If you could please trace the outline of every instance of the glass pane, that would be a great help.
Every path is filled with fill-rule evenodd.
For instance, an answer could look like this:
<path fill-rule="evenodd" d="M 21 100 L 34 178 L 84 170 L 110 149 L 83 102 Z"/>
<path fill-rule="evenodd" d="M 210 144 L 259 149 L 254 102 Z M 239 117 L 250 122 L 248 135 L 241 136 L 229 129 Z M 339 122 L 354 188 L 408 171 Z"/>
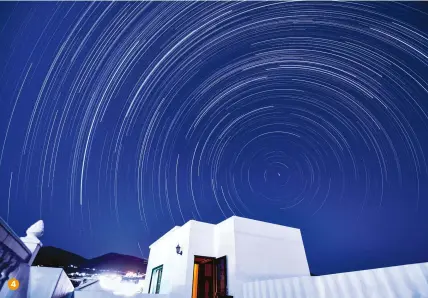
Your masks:
<path fill-rule="evenodd" d="M 157 295 L 160 291 L 161 282 L 163 267 L 162 267 L 158 269 L 159 271 L 157 281 L 156 289 L 156 293 Z"/>
<path fill-rule="evenodd" d="M 152 294 L 156 293 L 155 292 L 157 279 L 158 275 L 158 271 L 156 270 L 154 270 L 152 274 L 150 289 L 149 293 Z"/>
<path fill-rule="evenodd" d="M 151 282 L 150 283 L 149 294 L 158 294 L 160 291 L 161 282 L 163 267 L 163 265 L 162 265 L 152 270 Z"/>

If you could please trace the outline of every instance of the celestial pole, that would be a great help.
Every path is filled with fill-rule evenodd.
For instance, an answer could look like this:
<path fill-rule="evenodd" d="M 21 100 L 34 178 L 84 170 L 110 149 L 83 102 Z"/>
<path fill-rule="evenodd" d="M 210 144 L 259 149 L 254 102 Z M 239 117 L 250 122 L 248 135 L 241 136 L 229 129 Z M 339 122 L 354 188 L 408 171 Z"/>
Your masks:
<path fill-rule="evenodd" d="M 4 9 L 1 32 L 0 115 L 0 174 L 4 198 L 8 195 L 7 220 L 12 193 L 21 206 L 37 204 L 38 217 L 53 216 L 55 206 L 67 206 L 62 219 L 85 230 L 98 231 L 96 222 L 102 217 L 121 225 L 125 222 L 137 223 L 146 233 L 161 236 L 159 225 L 181 225 L 191 219 L 213 222 L 235 215 L 286 223 L 291 216 L 295 225 L 311 222 L 323 214 L 347 208 L 359 216 L 368 208 L 407 208 L 416 213 L 426 209 L 428 190 L 427 154 L 428 150 L 428 22 L 428 11 L 423 4 L 379 2 L 154 2 L 66 2 L 62 3 L 0 3 Z M 20 29 L 12 36 L 10 27 Z"/>

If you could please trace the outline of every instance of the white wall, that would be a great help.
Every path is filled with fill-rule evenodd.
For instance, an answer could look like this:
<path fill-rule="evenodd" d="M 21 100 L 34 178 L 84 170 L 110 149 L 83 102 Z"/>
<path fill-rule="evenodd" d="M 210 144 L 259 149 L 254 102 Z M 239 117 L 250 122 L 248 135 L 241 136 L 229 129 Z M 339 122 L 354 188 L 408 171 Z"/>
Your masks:
<path fill-rule="evenodd" d="M 76 291 L 74 294 L 73 298 L 123 298 L 126 296 L 123 296 L 117 295 L 111 292 L 101 291 Z M 131 298 L 170 298 L 170 296 L 169 295 L 155 294 L 136 294 Z"/>
<path fill-rule="evenodd" d="M 235 246 L 236 254 L 236 280 L 237 286 L 233 293 L 237 297 L 242 297 L 242 283 L 254 280 L 258 280 L 299 276 L 310 276 L 309 267 L 307 261 L 300 230 L 269 223 L 236 217 L 234 217 Z"/>
<path fill-rule="evenodd" d="M 69 294 L 70 294 L 74 291 L 74 287 L 64 270 L 63 272 L 63 269 L 59 278 L 53 294 L 51 298 L 59 298 L 70 297 Z"/>
<path fill-rule="evenodd" d="M 74 288 L 71 282 L 66 275 L 62 268 L 38 267 L 33 266 L 30 268 L 30 272 L 29 289 L 27 295 L 28 298 L 61 298 L 68 297 L 73 292 Z"/>
<path fill-rule="evenodd" d="M 245 219 L 236 217 L 234 222 L 236 246 L 237 272 L 240 278 L 248 280 L 265 277 L 267 278 L 280 277 L 309 276 L 310 274 L 300 230 L 283 226 L 252 220 Z"/>
<path fill-rule="evenodd" d="M 163 265 L 162 279 L 161 281 L 160 294 L 167 294 L 172 292 L 172 290 L 184 286 L 186 281 L 184 272 L 186 271 L 187 267 L 188 252 L 190 232 L 190 225 L 187 224 L 183 226 L 174 228 L 150 246 L 150 251 L 148 264 L 146 274 L 144 289 L 144 293 L 148 293 L 153 268 Z M 183 255 L 176 254 L 176 247 L 178 243 L 181 246 L 183 251 Z"/>
<path fill-rule="evenodd" d="M 150 246 L 150 251 L 144 292 L 148 293 L 152 269 L 160 265 L 164 265 L 161 284 L 160 294 L 172 293 L 174 297 L 191 297 L 192 289 L 194 256 L 220 257 L 227 256 L 227 274 L 229 295 L 239 298 L 242 294 L 242 283 L 251 280 L 265 278 L 310 275 L 300 231 L 292 228 L 241 218 L 234 216 L 216 225 L 199 222 L 191 220 L 181 227 L 176 227 Z M 175 249 L 178 243 L 181 247 L 184 254 L 177 255 Z"/>
<path fill-rule="evenodd" d="M 242 298 L 346 298 L 410 298 L 417 297 L 419 298 L 428 297 L 428 263 L 383 268 L 329 275 L 314 277 L 300 277 L 248 282 L 243 285 L 243 294 Z"/>
<path fill-rule="evenodd" d="M 140 298 L 169 298 L 169 295 L 165 294 L 148 294 L 136 293 L 131 296 L 125 293 L 123 294 L 115 293 L 114 290 L 110 290 L 103 288 L 99 281 L 94 280 L 94 282 L 90 283 L 85 283 L 87 285 L 76 288 L 74 294 L 70 297 L 65 298 L 123 298 L 127 297 Z"/>
<path fill-rule="evenodd" d="M 192 290 L 194 255 L 207 256 L 215 256 L 214 233 L 214 225 L 191 220 L 181 227 L 178 227 L 169 232 L 150 246 L 150 252 L 146 276 L 144 291 L 146 294 L 149 290 L 149 286 L 152 272 L 152 269 L 163 264 L 163 270 L 161 283 L 160 294 L 169 293 L 173 293 L 175 297 L 191 297 Z M 176 254 L 176 247 L 178 243 L 181 247 L 182 255 Z"/>
<path fill-rule="evenodd" d="M 228 293 L 232 295 L 240 290 L 241 286 L 237 284 L 236 275 L 236 254 L 234 226 L 234 218 L 232 217 L 216 225 L 214 237 L 215 241 L 216 251 L 215 257 L 220 258 L 218 257 L 226 256 L 227 264 L 227 281 Z"/>

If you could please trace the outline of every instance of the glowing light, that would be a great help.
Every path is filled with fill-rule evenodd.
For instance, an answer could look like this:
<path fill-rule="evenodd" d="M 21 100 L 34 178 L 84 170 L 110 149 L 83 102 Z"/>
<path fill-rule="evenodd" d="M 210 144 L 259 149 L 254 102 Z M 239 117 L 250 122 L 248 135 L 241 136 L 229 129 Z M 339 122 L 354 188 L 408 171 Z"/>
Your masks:
<path fill-rule="evenodd" d="M 117 275 L 102 275 L 99 277 L 99 281 L 100 285 L 103 289 L 113 291 L 119 287 L 121 280 L 122 282 L 122 277 Z"/>
<path fill-rule="evenodd" d="M 144 280 L 140 280 L 136 283 L 123 280 L 122 276 L 118 275 L 108 274 L 98 276 L 100 285 L 104 290 L 113 292 L 113 294 L 120 296 L 130 297 L 142 292 Z M 128 272 L 124 277 L 137 277 L 137 274 L 133 272 Z"/>
<path fill-rule="evenodd" d="M 133 272 L 127 272 L 125 275 L 125 277 L 137 277 L 137 274 Z"/>

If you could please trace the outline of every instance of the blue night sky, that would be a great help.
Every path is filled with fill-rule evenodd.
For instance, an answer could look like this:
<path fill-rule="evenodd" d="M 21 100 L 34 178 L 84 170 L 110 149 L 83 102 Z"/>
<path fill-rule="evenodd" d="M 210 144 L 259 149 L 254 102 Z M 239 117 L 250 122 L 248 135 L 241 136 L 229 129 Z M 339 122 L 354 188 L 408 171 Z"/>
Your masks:
<path fill-rule="evenodd" d="M 357 3 L 271 2 L 230 3 L 44 2 L 0 2 L 0 215 L 22 236 L 28 226 L 42 218 L 45 222 L 44 243 L 90 257 L 112 252 L 148 257 L 149 245 L 168 230 L 191 219 L 217 223 L 232 215 L 241 216 L 301 228 L 311 272 L 322 274 L 428 261 L 428 5 L 424 3 L 361 2 Z"/>

